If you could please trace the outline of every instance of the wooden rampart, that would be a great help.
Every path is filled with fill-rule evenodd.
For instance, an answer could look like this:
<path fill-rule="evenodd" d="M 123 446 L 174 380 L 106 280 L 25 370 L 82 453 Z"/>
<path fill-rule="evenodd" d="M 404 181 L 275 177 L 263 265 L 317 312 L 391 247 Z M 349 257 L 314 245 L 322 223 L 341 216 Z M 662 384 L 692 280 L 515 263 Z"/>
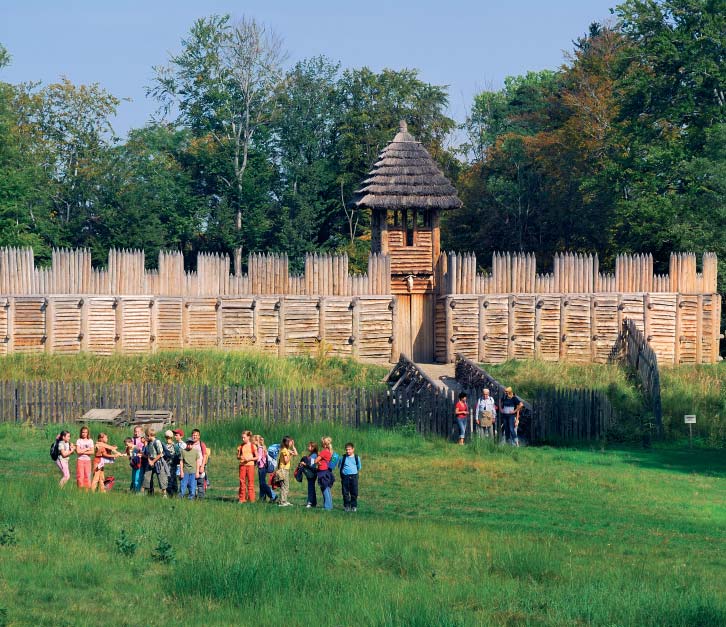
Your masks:
<path fill-rule="evenodd" d="M 682 294 L 655 292 L 651 293 L 603 293 L 451 295 L 438 298 L 436 305 L 436 358 L 440 361 L 452 362 L 457 351 L 478 362 L 500 363 L 510 359 L 539 359 L 547 361 L 607 362 L 624 320 L 629 319 L 641 331 L 662 364 L 711 363 L 719 359 L 720 318 L 721 300 L 718 294 Z"/>
<path fill-rule="evenodd" d="M 350 274 L 348 255 L 307 254 L 303 274 L 290 274 L 288 256 L 276 254 L 251 254 L 248 258 L 248 271 L 244 274 L 230 274 L 230 259 L 227 255 L 199 253 L 195 271 L 185 271 L 183 255 L 177 252 L 159 252 L 157 270 L 146 270 L 144 252 L 137 250 L 110 250 L 106 268 L 93 267 L 90 251 L 84 250 L 53 250 L 50 267 L 36 268 L 32 249 L 0 248 L 0 296 L 65 294 L 184 296 L 291 295 L 324 296 L 390 295 L 390 259 L 387 255 L 370 254 L 366 274 Z"/>
<path fill-rule="evenodd" d="M 106 296 L 90 295 L 72 296 L 0 296 L 0 354 L 50 352 L 72 354 L 82 351 L 98 354 L 152 352 L 165 349 L 204 348 L 238 349 L 251 347 L 283 356 L 314 352 L 320 347 L 331 354 L 367 359 L 390 361 L 395 310 L 390 296 L 282 296 L 204 297 Z"/>

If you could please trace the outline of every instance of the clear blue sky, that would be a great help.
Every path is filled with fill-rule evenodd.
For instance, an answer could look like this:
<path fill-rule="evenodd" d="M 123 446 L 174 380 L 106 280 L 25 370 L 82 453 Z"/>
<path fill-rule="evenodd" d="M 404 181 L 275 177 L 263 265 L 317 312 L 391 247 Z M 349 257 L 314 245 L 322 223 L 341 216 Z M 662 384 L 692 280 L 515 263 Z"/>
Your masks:
<path fill-rule="evenodd" d="M 321 54 L 341 63 L 343 67 L 419 68 L 422 80 L 449 87 L 451 116 L 462 122 L 475 93 L 484 89 L 501 87 L 506 76 L 560 66 L 564 51 L 572 49 L 571 41 L 585 32 L 591 22 L 611 19 L 609 10 L 618 0 L 412 0 L 369 3 L 340 0 L 259 0 L 231 1 L 147 0 L 0 0 L 0 41 L 12 55 L 12 64 L 0 73 L 0 80 L 13 83 L 32 80 L 52 82 L 64 75 L 76 84 L 97 82 L 118 97 L 132 99 L 121 104 L 114 128 L 123 137 L 129 128 L 142 126 L 157 106 L 143 94 L 152 77 L 152 65 L 165 64 L 169 52 L 179 50 L 180 41 L 196 18 L 215 13 L 229 13 L 234 17 L 248 15 L 271 26 L 284 40 L 291 62 Z"/>

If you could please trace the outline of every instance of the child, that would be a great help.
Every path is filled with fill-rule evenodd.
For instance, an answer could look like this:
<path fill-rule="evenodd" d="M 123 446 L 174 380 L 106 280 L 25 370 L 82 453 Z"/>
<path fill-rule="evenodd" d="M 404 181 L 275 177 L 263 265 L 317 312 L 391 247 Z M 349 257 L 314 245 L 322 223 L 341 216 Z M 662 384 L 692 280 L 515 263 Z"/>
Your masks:
<path fill-rule="evenodd" d="M 131 471 L 131 483 L 130 490 L 137 493 L 141 492 L 143 480 L 143 452 L 146 442 L 143 436 L 142 428 L 138 425 L 134 427 L 132 441 L 133 447 L 131 451 L 126 450 L 129 455 Z"/>
<path fill-rule="evenodd" d="M 300 464 L 303 474 L 307 480 L 307 508 L 313 508 L 317 506 L 317 502 L 316 489 L 315 485 L 317 476 L 317 471 L 315 465 L 315 460 L 318 455 L 318 446 L 316 442 L 310 441 L 307 447 L 308 454 L 302 457 Z"/>
<path fill-rule="evenodd" d="M 288 501 L 289 489 L 290 470 L 292 458 L 298 454 L 292 438 L 286 436 L 282 438 L 278 459 L 278 466 L 275 475 L 279 483 L 280 495 L 280 507 L 290 506 L 293 504 Z"/>
<path fill-rule="evenodd" d="M 169 476 L 169 468 L 168 464 L 164 458 L 164 448 L 162 444 L 156 437 L 156 431 L 150 428 L 146 430 L 146 437 L 147 443 L 144 449 L 144 456 L 146 460 L 144 467 L 143 490 L 152 495 L 155 491 L 154 483 L 158 485 L 159 491 L 162 496 L 166 498 Z M 156 482 L 153 480 L 156 476 Z"/>
<path fill-rule="evenodd" d="M 323 496 L 323 506 L 325 510 L 332 510 L 333 508 L 331 489 L 335 479 L 330 469 L 332 457 L 332 440 L 329 436 L 321 438 L 322 449 L 314 462 L 318 470 L 317 479 L 319 485 Z"/>
<path fill-rule="evenodd" d="M 76 450 L 76 446 L 70 443 L 70 432 L 63 430 L 58 437 L 59 442 L 58 447 L 58 457 L 56 460 L 56 464 L 61 472 L 61 478 L 58 485 L 62 488 L 70 478 L 69 465 L 69 457 Z"/>
<path fill-rule="evenodd" d="M 340 471 L 342 487 L 342 494 L 344 502 L 344 507 L 346 512 L 357 512 L 358 484 L 358 477 L 362 466 L 359 456 L 355 454 L 354 446 L 352 442 L 348 442 L 345 446 L 345 454 L 341 460 L 340 465 Z"/>
<path fill-rule="evenodd" d="M 265 501 L 268 497 L 270 502 L 274 502 L 277 498 L 276 494 L 266 480 L 268 459 L 267 451 L 264 439 L 261 435 L 255 435 L 253 439 L 257 447 L 257 464 L 260 495 L 260 500 Z"/>
<path fill-rule="evenodd" d="M 201 451 L 193 446 L 194 440 L 187 440 L 185 448 L 180 451 L 181 460 L 180 467 L 180 484 L 179 497 L 182 499 L 187 491 L 189 500 L 195 499 L 197 482 L 199 478 L 202 461 Z"/>
<path fill-rule="evenodd" d="M 104 466 L 108 463 L 113 463 L 114 458 L 125 455 L 118 452 L 117 447 L 108 444 L 108 436 L 104 433 L 99 433 L 94 448 L 93 473 L 93 479 L 91 485 L 91 491 L 94 492 L 97 486 L 100 492 L 105 492 L 105 481 Z"/>
<path fill-rule="evenodd" d="M 252 440 L 252 431 L 246 430 L 241 434 L 242 443 L 237 449 L 237 457 L 239 461 L 239 486 L 238 499 L 240 503 L 251 502 L 255 502 L 254 479 L 255 462 L 257 461 L 257 449 Z"/>
<path fill-rule="evenodd" d="M 80 429 L 79 438 L 76 443 L 77 465 L 77 487 L 84 489 L 89 489 L 91 485 L 92 466 L 91 461 L 91 456 L 94 450 L 94 443 L 90 436 L 90 432 L 88 427 L 84 426 Z"/>

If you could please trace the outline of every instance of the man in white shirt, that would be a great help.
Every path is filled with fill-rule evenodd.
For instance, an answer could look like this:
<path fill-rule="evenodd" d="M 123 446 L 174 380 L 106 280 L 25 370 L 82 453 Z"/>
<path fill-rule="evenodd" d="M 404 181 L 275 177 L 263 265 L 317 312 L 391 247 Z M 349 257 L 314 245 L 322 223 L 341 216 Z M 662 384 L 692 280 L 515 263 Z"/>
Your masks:
<path fill-rule="evenodd" d="M 496 404 L 494 400 L 490 395 L 490 389 L 484 388 L 481 396 L 477 403 L 476 414 L 476 422 L 480 437 L 493 437 L 493 426 L 496 422 Z"/>

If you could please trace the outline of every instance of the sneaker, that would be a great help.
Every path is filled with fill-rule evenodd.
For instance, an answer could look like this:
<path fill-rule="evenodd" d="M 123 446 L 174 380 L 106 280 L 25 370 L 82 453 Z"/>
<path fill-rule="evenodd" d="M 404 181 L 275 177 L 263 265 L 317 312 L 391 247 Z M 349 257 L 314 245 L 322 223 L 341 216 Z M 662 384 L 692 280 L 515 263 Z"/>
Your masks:
<path fill-rule="evenodd" d="M 350 510 L 352 509 L 347 506 L 345 506 L 344 509 L 345 513 L 346 512 L 352 511 Z"/>
<path fill-rule="evenodd" d="M 354 507 L 352 508 L 351 509 L 352 512 L 357 512 L 357 507 Z"/>
<path fill-rule="evenodd" d="M 311 503 L 307 503 L 306 506 L 306 508 L 312 508 L 312 504 Z"/>

